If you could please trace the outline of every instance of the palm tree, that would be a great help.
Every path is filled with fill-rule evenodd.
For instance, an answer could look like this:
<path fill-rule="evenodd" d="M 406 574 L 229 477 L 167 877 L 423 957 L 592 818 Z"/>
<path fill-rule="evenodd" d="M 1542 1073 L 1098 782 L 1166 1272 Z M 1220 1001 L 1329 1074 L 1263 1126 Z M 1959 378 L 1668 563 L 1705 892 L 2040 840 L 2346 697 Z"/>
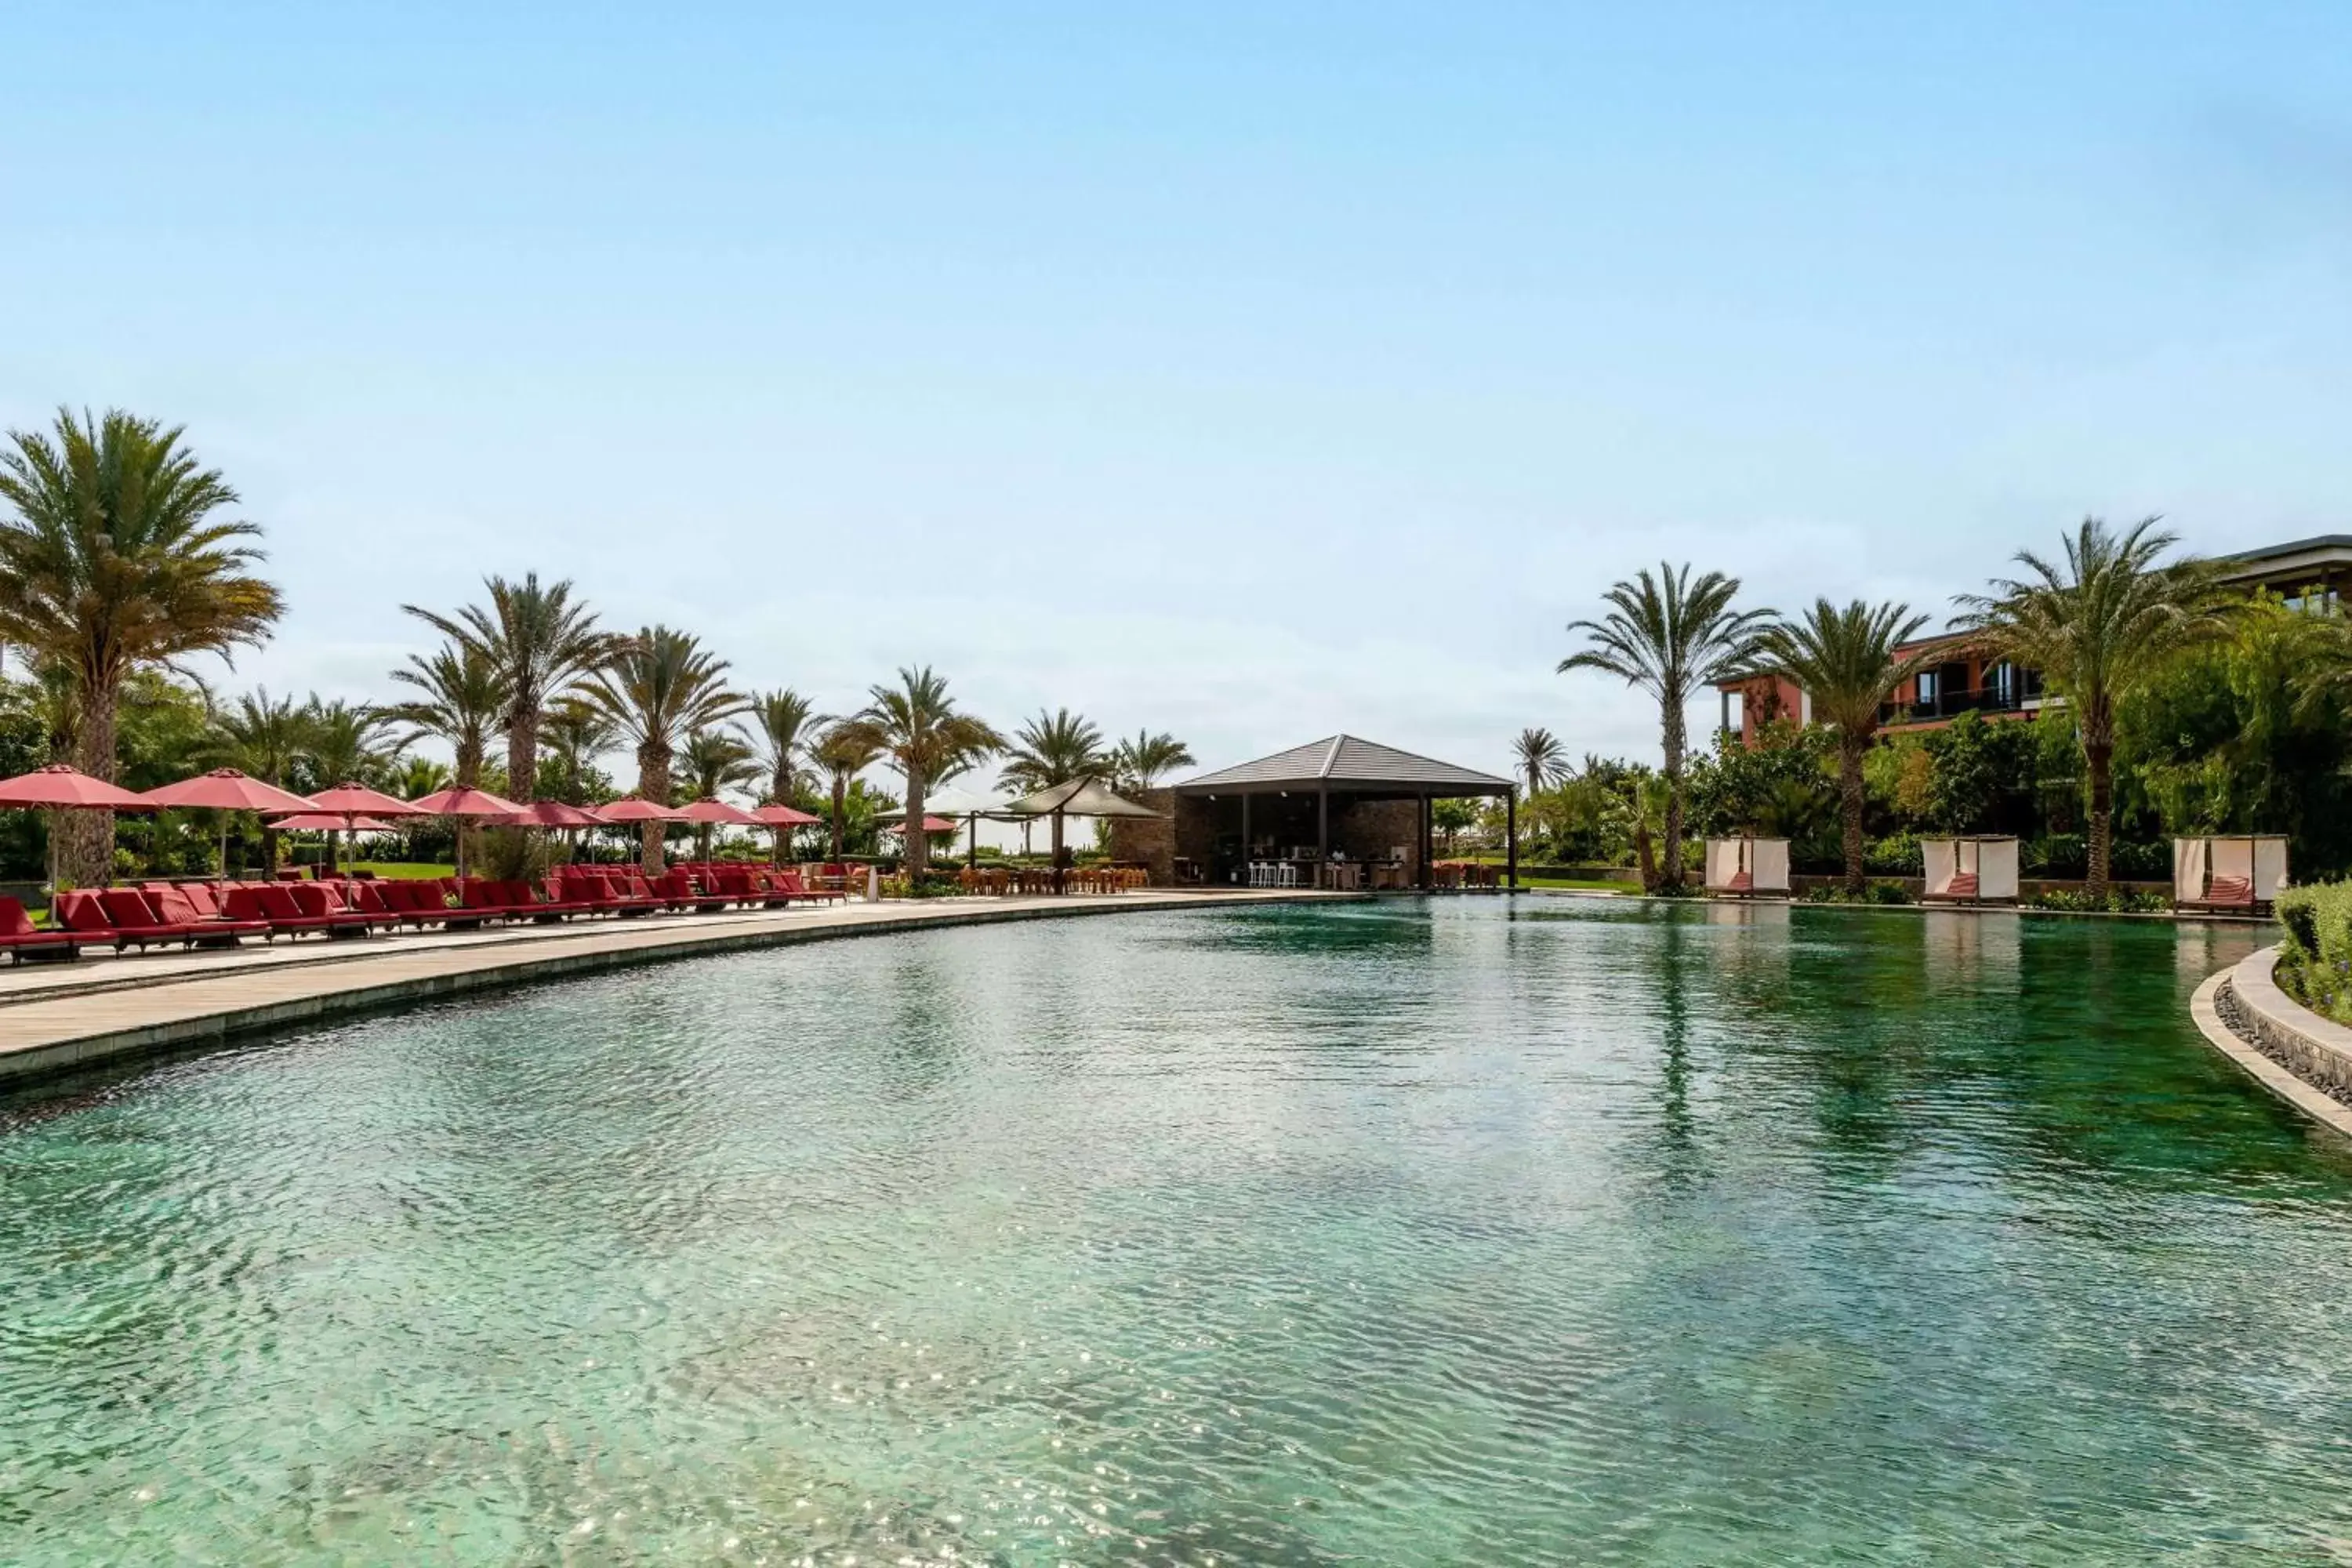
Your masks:
<path fill-rule="evenodd" d="M 917 669 L 901 668 L 898 686 L 870 688 L 870 705 L 851 721 L 905 778 L 906 869 L 910 887 L 920 880 L 927 865 L 929 844 L 919 826 L 925 814 L 925 790 L 1003 749 L 1003 737 L 983 722 L 959 711 L 947 691 L 946 680 L 926 667 Z"/>
<path fill-rule="evenodd" d="M 1872 606 L 1857 599 L 1841 609 L 1823 597 L 1801 620 L 1779 623 L 1764 630 L 1757 651 L 1762 665 L 1790 681 L 1810 699 L 1813 721 L 1835 728 L 1839 761 L 1845 883 L 1848 892 L 1859 894 L 1865 886 L 1864 851 L 1864 760 L 1878 729 L 1882 708 L 1897 686 L 1916 674 L 1932 650 L 1916 650 L 1906 656 L 1897 651 L 1929 618 L 1892 601 Z"/>
<path fill-rule="evenodd" d="M 215 713 L 205 753 L 215 764 L 236 767 L 255 779 L 284 789 L 306 750 L 310 741 L 309 705 L 299 706 L 289 698 L 272 699 L 265 687 L 241 696 L 234 707 Z M 273 876 L 278 867 L 278 831 L 265 819 L 261 832 L 265 870 Z"/>
<path fill-rule="evenodd" d="M 2178 541 L 2149 516 L 2118 537 L 2100 520 L 2088 518 L 2064 542 L 2063 564 L 2024 551 L 2014 558 L 2027 572 L 2021 580 L 1995 580 L 1988 595 L 1961 596 L 1962 625 L 1976 634 L 1974 646 L 1985 654 L 2041 673 L 2071 707 L 2083 745 L 2089 787 L 2087 896 L 2105 898 L 2110 871 L 2116 709 L 2125 695 L 2157 674 L 2169 653 L 2224 629 L 2220 612 L 2227 597 L 2210 563 L 2188 557 L 2160 565 L 2158 559 Z"/>
<path fill-rule="evenodd" d="M 504 724 L 508 743 L 508 782 L 511 799 L 529 804 L 535 796 L 538 737 L 548 706 L 612 658 L 619 640 L 597 627 L 593 611 L 584 602 L 574 602 L 569 580 L 542 586 L 533 572 L 518 584 L 493 574 L 485 580 L 490 606 L 470 605 L 451 618 L 406 604 L 402 608 L 457 643 L 487 655 L 499 673 L 508 691 Z"/>
<path fill-rule="evenodd" d="M 619 731 L 608 715 L 587 700 L 575 695 L 561 699 L 550 709 L 542 726 L 542 737 L 556 754 L 562 778 L 562 793 L 566 805 L 582 805 L 586 804 L 583 775 L 593 759 L 611 750 L 619 742 Z"/>
<path fill-rule="evenodd" d="M 1145 729 L 1131 740 L 1122 740 L 1112 751 L 1109 765 L 1111 773 L 1122 787 L 1140 791 L 1153 788 L 1157 779 L 1179 768 L 1193 766 L 1196 760 L 1186 745 L 1169 732 L 1153 733 Z"/>
<path fill-rule="evenodd" d="M 1589 646 L 1559 662 L 1559 672 L 1588 668 L 1613 674 L 1656 698 L 1660 708 L 1665 804 L 1659 887 L 1677 892 L 1686 884 L 1683 855 L 1686 709 L 1697 689 L 1747 670 L 1760 626 L 1773 616 L 1769 610 L 1732 611 L 1739 581 L 1712 571 L 1693 583 L 1688 564 L 1678 569 L 1662 562 L 1658 578 L 1643 568 L 1633 582 L 1618 582 L 1603 597 L 1613 607 L 1603 619 L 1570 621 L 1568 630 L 1585 633 Z"/>
<path fill-rule="evenodd" d="M 761 776 L 757 755 L 742 737 L 728 728 L 700 728 L 689 734 L 678 756 L 694 799 L 716 797 L 727 790 L 751 784 Z M 714 825 L 705 823 L 696 825 L 697 859 L 709 859 Z"/>
<path fill-rule="evenodd" d="M 765 777 L 766 798 L 774 804 L 790 805 L 802 773 L 802 763 L 815 743 L 815 717 L 811 702 L 793 689 L 785 689 L 757 695 L 749 709 L 764 745 L 760 759 Z"/>
<path fill-rule="evenodd" d="M 374 782 L 392 761 L 378 742 L 392 721 L 376 709 L 339 700 L 327 704 L 313 694 L 303 713 L 304 735 L 300 752 L 311 788 L 328 788 L 345 782 Z M 328 830 L 326 865 L 331 873 L 339 867 L 340 829 Z"/>
<path fill-rule="evenodd" d="M 35 658 L 72 671 L 80 717 L 77 742 L 80 768 L 98 778 L 116 780 L 116 710 L 123 679 L 132 669 L 207 652 L 227 658 L 239 646 L 258 646 L 283 610 L 278 591 L 247 571 L 262 555 L 247 542 L 260 533 L 253 523 L 219 520 L 239 499 L 216 470 L 203 468 L 181 443 L 184 431 L 112 409 L 98 419 L 60 408 L 51 432 L 12 431 L 0 456 L 0 494 L 15 515 L 0 524 L 0 640 L 27 647 Z M 114 841 L 111 812 L 68 813 L 59 871 L 76 883 L 102 886 L 111 876 Z"/>
<path fill-rule="evenodd" d="M 1530 728 L 1522 731 L 1513 746 L 1516 763 L 1526 781 L 1528 794 L 1530 798 L 1566 777 L 1570 772 L 1564 745 L 1545 728 Z"/>
<path fill-rule="evenodd" d="M 1097 778 L 1111 766 L 1112 758 L 1105 752 L 1096 725 L 1064 708 L 1049 716 L 1042 710 L 1020 729 L 1006 750 L 1007 761 L 1001 776 L 1003 784 L 1025 795 L 1052 787 Z M 1052 861 L 1058 887 L 1064 871 L 1065 814 L 1058 808 L 1050 814 Z"/>
<path fill-rule="evenodd" d="M 392 679 L 424 694 L 387 708 L 387 718 L 413 727 L 397 743 L 404 747 L 428 734 L 448 744 L 453 754 L 449 783 L 463 789 L 478 789 L 489 743 L 502 727 L 509 704 L 509 686 L 493 657 L 470 644 L 452 639 L 426 658 L 411 654 L 406 668 L 392 671 Z M 477 861 L 476 842 L 479 829 L 470 822 L 461 820 L 455 834 L 457 864 L 460 872 Z"/>
<path fill-rule="evenodd" d="M 668 803 L 673 760 L 688 735 L 723 723 L 742 710 L 746 700 L 725 683 L 728 662 L 705 650 L 694 635 L 655 625 L 623 643 L 609 662 L 589 678 L 585 697 L 613 721 L 622 738 L 633 747 L 639 769 L 636 791 L 641 799 Z M 642 862 L 646 874 L 659 876 L 663 868 L 664 824 L 650 821 L 642 825 Z"/>
<path fill-rule="evenodd" d="M 883 750 L 871 732 L 858 721 L 844 720 L 834 722 L 820 735 L 812 755 L 816 764 L 829 775 L 831 783 L 831 860 L 838 863 L 843 854 L 849 785 L 858 773 L 879 760 Z"/>

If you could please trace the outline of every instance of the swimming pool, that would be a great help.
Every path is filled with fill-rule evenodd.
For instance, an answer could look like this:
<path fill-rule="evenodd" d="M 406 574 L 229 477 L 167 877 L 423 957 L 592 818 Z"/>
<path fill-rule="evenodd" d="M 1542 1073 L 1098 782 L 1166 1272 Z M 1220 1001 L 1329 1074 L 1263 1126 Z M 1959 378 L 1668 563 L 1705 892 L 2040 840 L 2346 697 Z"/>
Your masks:
<path fill-rule="evenodd" d="M 0 1102 L 0 1560 L 921 1562 L 2126 1563 L 2341 1553 L 2352 1533 L 2352 1162 L 2234 1074 L 2187 1024 L 2188 991 L 2254 944 L 2246 931 L 1965 914 L 1687 908 L 1531 897 L 1167 913 L 919 933 L 693 962 L 320 1028 Z"/>

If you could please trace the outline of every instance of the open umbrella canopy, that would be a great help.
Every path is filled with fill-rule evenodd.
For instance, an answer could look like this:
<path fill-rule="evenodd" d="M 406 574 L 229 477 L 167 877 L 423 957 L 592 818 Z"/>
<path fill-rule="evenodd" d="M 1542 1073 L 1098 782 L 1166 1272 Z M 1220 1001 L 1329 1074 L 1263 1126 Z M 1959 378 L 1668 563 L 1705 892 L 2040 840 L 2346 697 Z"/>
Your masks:
<path fill-rule="evenodd" d="M 1096 780 L 1088 779 L 1054 785 L 995 808 L 992 815 L 1013 817 L 1047 816 L 1058 812 L 1069 816 L 1155 818 L 1162 814 L 1119 796 Z"/>
<path fill-rule="evenodd" d="M 928 835 L 952 833 L 957 830 L 957 823 L 928 815 L 922 819 L 921 831 Z M 878 830 L 903 833 L 904 822 L 877 823 Z"/>
<path fill-rule="evenodd" d="M 427 815 L 455 817 L 486 817 L 512 816 L 524 809 L 517 804 L 478 789 L 453 787 L 420 797 L 409 804 L 418 812 Z"/>
<path fill-rule="evenodd" d="M 710 824 L 753 826 L 764 826 L 761 819 L 750 813 L 715 797 L 703 797 L 680 809 L 680 820 L 699 824 Z"/>
<path fill-rule="evenodd" d="M 753 807 L 750 815 L 761 824 L 776 827 L 783 827 L 814 825 L 823 822 L 824 818 L 803 812 L 786 805 L 769 805 Z"/>
<path fill-rule="evenodd" d="M 535 801 L 502 821 L 502 826 L 565 828 L 605 826 L 607 819 L 593 812 L 555 801 Z"/>
<path fill-rule="evenodd" d="M 139 795 L 59 763 L 0 782 L 0 806 L 72 808 L 107 808 L 133 811 L 152 811 L 156 805 Z"/>
<path fill-rule="evenodd" d="M 393 824 L 362 815 L 349 815 L 327 812 L 295 813 L 272 819 L 269 826 L 282 830 L 312 831 L 391 832 L 397 831 Z"/>
<path fill-rule="evenodd" d="M 606 825 L 650 821 L 675 822 L 688 820 L 679 809 L 632 796 L 604 804 L 597 808 L 597 815 Z"/>
<path fill-rule="evenodd" d="M 223 810 L 247 810 L 267 813 L 307 812 L 315 808 L 312 801 L 234 770 L 224 768 L 149 791 L 142 797 L 150 808 L 203 808 Z"/>
<path fill-rule="evenodd" d="M 321 812 L 349 814 L 363 813 L 378 816 L 399 816 L 426 815 L 416 805 L 356 783 L 348 781 L 331 788 L 320 791 L 310 797 L 311 804 Z"/>

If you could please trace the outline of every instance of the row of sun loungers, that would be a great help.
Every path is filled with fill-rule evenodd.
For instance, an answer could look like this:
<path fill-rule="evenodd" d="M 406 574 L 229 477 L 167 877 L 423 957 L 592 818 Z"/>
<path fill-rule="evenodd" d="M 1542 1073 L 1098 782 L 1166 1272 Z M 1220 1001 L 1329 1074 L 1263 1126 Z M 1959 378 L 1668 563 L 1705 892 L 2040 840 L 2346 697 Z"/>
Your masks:
<path fill-rule="evenodd" d="M 84 945 L 111 946 L 117 952 L 159 945 L 193 948 L 236 946 L 245 936 L 352 938 L 401 928 L 474 931 L 493 923 L 549 923 L 583 917 L 632 918 L 660 912 L 712 911 L 733 908 L 777 909 L 844 898 L 839 891 L 807 889 L 798 873 L 730 865 L 673 869 L 655 879 L 633 868 L 564 866 L 541 883 L 469 878 L 214 884 L 149 882 L 142 887 L 60 892 L 54 900 L 50 928 L 36 927 L 19 900 L 0 897 L 0 947 L 16 963 L 27 958 L 75 959 Z"/>

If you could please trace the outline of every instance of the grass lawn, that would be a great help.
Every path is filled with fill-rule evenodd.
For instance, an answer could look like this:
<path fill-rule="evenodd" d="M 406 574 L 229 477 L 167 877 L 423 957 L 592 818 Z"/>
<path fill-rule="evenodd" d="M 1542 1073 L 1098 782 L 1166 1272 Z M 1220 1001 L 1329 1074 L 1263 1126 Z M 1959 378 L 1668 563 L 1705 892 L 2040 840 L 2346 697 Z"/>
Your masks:
<path fill-rule="evenodd" d="M 1615 894 L 1633 894 L 1641 891 L 1637 884 L 1608 880 L 1533 877 L 1521 875 L 1520 885 L 1523 889 L 1549 889 L 1606 892 Z"/>
<path fill-rule="evenodd" d="M 380 879 L 411 879 L 448 878 L 455 875 L 455 866 L 450 864 L 360 861 L 350 864 L 350 869 L 366 871 Z"/>

